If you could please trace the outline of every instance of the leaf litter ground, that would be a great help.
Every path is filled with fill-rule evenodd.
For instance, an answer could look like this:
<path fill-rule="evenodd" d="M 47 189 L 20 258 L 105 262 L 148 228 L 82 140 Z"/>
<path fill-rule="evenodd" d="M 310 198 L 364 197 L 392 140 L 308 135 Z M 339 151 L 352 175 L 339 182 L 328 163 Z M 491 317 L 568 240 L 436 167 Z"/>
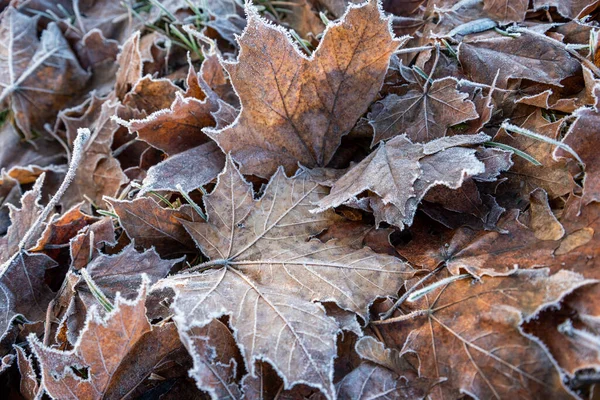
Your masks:
<path fill-rule="evenodd" d="M 600 5 L 597 1 L 485 0 L 348 1 L 344 0 L 170 1 L 14 2 L 4 2 L 0 16 L 0 170 L 0 384 L 7 398 L 106 399 L 140 398 L 287 399 L 597 398 L 600 381 L 599 269 L 600 191 L 598 148 L 600 144 Z"/>

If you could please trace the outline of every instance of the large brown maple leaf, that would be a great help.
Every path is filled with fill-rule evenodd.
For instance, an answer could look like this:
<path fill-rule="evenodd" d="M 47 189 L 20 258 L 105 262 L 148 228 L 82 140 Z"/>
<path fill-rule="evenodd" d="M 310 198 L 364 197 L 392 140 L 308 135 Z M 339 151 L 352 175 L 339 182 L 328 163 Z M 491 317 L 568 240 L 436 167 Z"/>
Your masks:
<path fill-rule="evenodd" d="M 301 382 L 319 388 L 329 398 L 334 398 L 333 375 L 333 361 L 336 356 L 336 335 L 340 327 L 316 301 L 336 302 L 342 308 L 353 311 L 368 321 L 368 307 L 378 296 L 395 295 L 407 277 L 412 275 L 412 268 L 395 257 L 375 253 L 368 248 L 356 249 L 333 240 L 324 243 L 316 239 L 307 240 L 341 218 L 331 211 L 318 214 L 309 213 L 312 205 L 326 194 L 326 189 L 310 181 L 305 172 L 288 179 L 281 168 L 275 173 L 260 200 L 254 200 L 252 186 L 244 180 L 229 156 L 225 169 L 220 176 L 215 190 L 204 198 L 208 222 L 182 222 L 199 247 L 212 260 L 199 267 L 203 272 L 181 275 L 166 279 L 159 285 L 172 287 L 177 294 L 174 305 L 180 332 L 184 336 L 189 327 L 205 325 L 215 318 L 228 314 L 249 371 L 253 371 L 255 360 L 268 360 L 284 380 L 287 389 Z"/>
<path fill-rule="evenodd" d="M 329 25 L 318 48 L 309 59 L 291 42 L 287 31 L 263 21 L 253 8 L 248 8 L 248 26 L 239 40 L 241 50 L 237 61 L 223 64 L 242 103 L 242 112 L 233 124 L 211 134 L 226 152 L 231 152 L 245 173 L 269 178 L 281 164 L 288 173 L 296 170 L 299 162 L 308 167 L 325 166 L 331 159 L 343 136 L 348 133 L 375 98 L 382 85 L 392 53 L 403 43 L 403 39 L 395 39 L 389 28 L 389 19 L 382 16 L 375 0 L 360 6 L 351 6 L 340 22 Z"/>

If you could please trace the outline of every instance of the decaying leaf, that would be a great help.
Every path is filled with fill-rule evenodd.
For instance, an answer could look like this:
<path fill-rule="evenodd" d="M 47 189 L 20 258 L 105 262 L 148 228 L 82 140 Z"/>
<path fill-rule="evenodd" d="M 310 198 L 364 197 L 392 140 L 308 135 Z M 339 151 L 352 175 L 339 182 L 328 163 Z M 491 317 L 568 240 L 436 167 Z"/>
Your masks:
<path fill-rule="evenodd" d="M 107 199 L 119 217 L 120 222 L 130 238 L 134 240 L 137 246 L 144 248 L 154 247 L 158 253 L 164 256 L 174 254 L 179 255 L 194 247 L 193 243 L 185 231 L 181 220 L 197 220 L 201 217 L 188 205 L 182 207 L 178 210 L 162 208 L 156 201 L 147 197 L 142 197 L 131 201 L 125 201 L 114 199 Z"/>
<path fill-rule="evenodd" d="M 44 280 L 46 270 L 56 265 L 55 261 L 46 255 L 30 253 L 22 246 L 21 241 L 34 224 L 42 210 L 39 201 L 43 177 L 37 181 L 32 190 L 25 193 L 21 201 L 21 209 L 10 206 L 10 218 L 12 223 L 4 237 L 0 238 L 0 338 L 4 337 L 10 324 L 17 315 L 21 315 L 31 321 L 38 321 L 44 317 L 48 303 L 53 299 L 53 293 Z"/>
<path fill-rule="evenodd" d="M 585 176 L 583 184 L 583 200 L 586 204 L 592 201 L 600 202 L 600 170 L 597 168 L 600 163 L 598 159 L 598 152 L 594 150 L 600 137 L 600 132 L 597 125 L 600 121 L 600 86 L 595 86 L 594 93 L 596 102 L 594 109 L 584 108 L 578 109 L 574 114 L 577 119 L 570 128 L 563 141 L 567 145 L 573 149 L 585 163 Z M 570 154 L 563 149 L 557 148 L 555 154 L 562 157 L 573 158 Z"/>
<path fill-rule="evenodd" d="M 240 343 L 248 370 L 253 371 L 255 360 L 266 359 L 284 379 L 286 389 L 302 382 L 318 388 L 330 399 L 334 392 L 332 380 L 335 336 L 339 328 L 315 300 L 336 302 L 341 307 L 355 312 L 367 319 L 367 306 L 382 293 L 394 294 L 412 272 L 410 267 L 393 257 L 376 254 L 366 248 L 356 250 L 330 241 L 324 244 L 316 239 L 305 241 L 339 219 L 331 211 L 319 214 L 310 213 L 311 204 L 325 195 L 323 187 L 309 181 L 304 173 L 287 179 L 282 169 L 278 170 L 259 200 L 254 200 L 252 186 L 244 181 L 230 157 L 213 193 L 204 197 L 208 218 L 206 223 L 182 222 L 198 246 L 212 260 L 205 263 L 207 271 L 167 279 L 160 286 L 172 286 L 177 294 L 174 305 L 177 321 L 182 330 L 194 325 L 201 326 L 222 315 L 229 314 L 236 340 Z"/>
<path fill-rule="evenodd" d="M 309 59 L 290 41 L 285 31 L 267 23 L 250 7 L 248 25 L 239 40 L 241 51 L 237 61 L 224 64 L 242 104 L 242 111 L 234 124 L 211 134 L 226 152 L 231 152 L 245 173 L 269 178 L 281 164 L 288 173 L 296 171 L 299 162 L 308 167 L 325 166 L 331 159 L 343 136 L 347 134 L 375 97 L 381 86 L 392 52 L 402 44 L 403 40 L 394 38 L 389 29 L 389 20 L 383 16 L 374 0 L 366 4 L 350 8 L 341 21 L 328 27 L 318 48 Z"/>

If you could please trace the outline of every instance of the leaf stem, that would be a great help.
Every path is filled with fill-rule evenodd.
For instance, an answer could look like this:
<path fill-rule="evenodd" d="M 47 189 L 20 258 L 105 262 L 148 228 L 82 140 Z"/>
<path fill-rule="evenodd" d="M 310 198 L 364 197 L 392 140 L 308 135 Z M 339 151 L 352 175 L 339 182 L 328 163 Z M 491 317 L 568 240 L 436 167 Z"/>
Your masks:
<path fill-rule="evenodd" d="M 30 241 L 37 233 L 41 224 L 46 220 L 48 216 L 54 209 L 68 188 L 75 176 L 83 155 L 84 145 L 91 135 L 89 129 L 85 128 L 79 128 L 77 136 L 73 144 L 73 151 L 71 160 L 66 175 L 57 191 L 35 221 L 27 231 L 18 245 L 19 250 L 22 250 L 28 246 Z"/>
<path fill-rule="evenodd" d="M 557 147 L 561 148 L 571 154 L 579 163 L 583 170 L 585 168 L 585 164 L 576 152 L 568 145 L 564 143 L 540 134 L 534 132 L 524 128 L 511 124 L 505 121 L 501 124 L 501 128 L 505 129 L 506 131 L 516 133 L 525 136 L 547 143 L 551 144 Z"/>
<path fill-rule="evenodd" d="M 230 262 L 230 260 L 222 259 L 218 259 L 214 260 L 211 260 L 197 265 L 191 268 L 184 271 L 184 272 L 189 273 L 207 270 L 208 269 L 212 269 L 216 267 L 220 267 L 228 265 Z"/>
<path fill-rule="evenodd" d="M 382 320 L 371 321 L 370 324 L 375 325 L 380 325 L 389 324 L 397 322 L 401 322 L 413 319 L 425 315 L 429 315 L 431 311 L 428 308 L 423 310 L 417 310 L 407 314 L 396 317 L 390 319 Z"/>
<path fill-rule="evenodd" d="M 417 290 L 417 288 L 446 267 L 446 264 L 444 263 L 426 275 L 422 278 L 414 285 L 405 292 L 395 303 L 391 308 L 384 313 L 380 315 L 380 320 L 386 320 L 391 317 L 394 312 L 402 305 L 411 294 Z"/>

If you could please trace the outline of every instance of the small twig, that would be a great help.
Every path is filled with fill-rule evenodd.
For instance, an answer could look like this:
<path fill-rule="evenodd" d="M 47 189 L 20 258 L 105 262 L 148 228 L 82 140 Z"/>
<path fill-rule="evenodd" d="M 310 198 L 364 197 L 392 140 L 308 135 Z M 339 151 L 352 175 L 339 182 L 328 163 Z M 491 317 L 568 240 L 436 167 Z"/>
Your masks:
<path fill-rule="evenodd" d="M 440 47 L 439 43 L 436 43 L 436 54 L 434 62 L 428 78 L 424 86 L 423 91 L 425 93 L 428 91 L 430 82 L 433 82 L 433 76 L 438 64 L 439 60 L 440 51 Z"/>
<path fill-rule="evenodd" d="M 207 217 L 205 213 L 202 210 L 191 198 L 183 189 L 181 185 L 182 184 L 178 184 L 177 183 L 176 188 L 182 196 L 192 207 L 200 216 L 204 221 L 207 221 Z"/>
<path fill-rule="evenodd" d="M 380 320 L 385 320 L 391 317 L 394 312 L 400 307 L 412 293 L 416 291 L 418 287 L 424 283 L 439 272 L 446 267 L 446 264 L 442 264 L 419 280 L 419 281 L 406 291 L 395 303 L 390 309 L 380 315 Z"/>
<path fill-rule="evenodd" d="M 509 123 L 505 121 L 501 124 L 501 128 L 505 129 L 508 132 L 512 132 L 544 142 L 555 146 L 561 148 L 572 155 L 578 162 L 583 169 L 585 169 L 585 164 L 576 152 L 568 145 L 564 143 L 548 137 L 543 135 L 538 134 L 525 128 L 520 127 Z"/>
<path fill-rule="evenodd" d="M 208 269 L 212 269 L 212 268 L 225 266 L 229 264 L 230 262 L 229 260 L 221 259 L 216 259 L 218 260 L 213 260 L 205 262 L 201 264 L 199 264 L 189 269 L 185 270 L 186 273 L 190 273 L 199 271 L 203 271 Z"/>
<path fill-rule="evenodd" d="M 370 324 L 375 325 L 381 325 L 388 324 L 410 320 L 425 315 L 429 315 L 431 311 L 428 309 L 423 310 L 417 310 L 412 312 L 408 314 L 384 320 L 371 321 Z"/>
<path fill-rule="evenodd" d="M 400 49 L 395 51 L 394 54 L 405 54 L 430 50 L 434 49 L 436 47 L 432 46 L 420 46 L 422 47 L 417 47 Z"/>
<path fill-rule="evenodd" d="M 41 224 L 46 220 L 49 215 L 54 209 L 68 188 L 75 176 L 83 155 L 84 145 L 91 135 L 89 129 L 85 128 L 78 128 L 78 134 L 73 145 L 73 151 L 71 160 L 66 175 L 57 191 L 35 221 L 27 231 L 20 242 L 18 248 L 22 250 L 28 247 L 30 241 L 37 233 Z"/>

